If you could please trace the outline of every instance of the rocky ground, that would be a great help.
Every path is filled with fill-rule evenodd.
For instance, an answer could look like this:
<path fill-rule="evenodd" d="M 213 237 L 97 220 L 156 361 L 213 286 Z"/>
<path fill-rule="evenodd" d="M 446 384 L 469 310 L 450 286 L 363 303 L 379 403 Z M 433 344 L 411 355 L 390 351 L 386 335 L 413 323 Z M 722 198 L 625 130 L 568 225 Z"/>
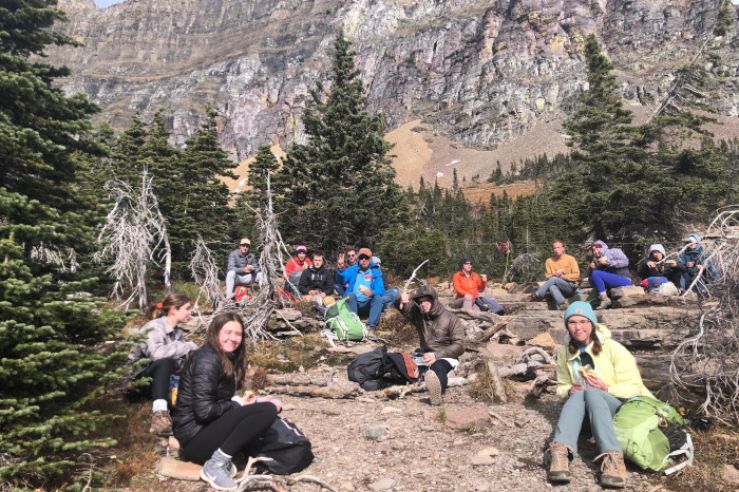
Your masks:
<path fill-rule="evenodd" d="M 298 425 L 312 441 L 316 460 L 305 472 L 341 491 L 533 491 L 553 489 L 547 482 L 543 455 L 561 407 L 551 391 L 535 399 L 528 394 L 531 382 L 506 380 L 507 403 L 486 401 L 480 382 L 450 388 L 441 407 L 431 407 L 423 391 L 392 399 L 377 394 L 360 392 L 347 380 L 343 365 L 334 365 L 338 359 L 325 356 L 325 346 L 322 353 L 325 361 L 289 376 L 275 374 L 273 379 L 313 381 L 316 387 L 339 388 L 331 398 L 288 395 L 290 386 L 272 386 L 270 392 L 281 397 L 285 406 L 283 415 Z M 610 310 L 606 314 L 616 327 L 613 335 L 641 350 L 639 356 L 653 373 L 667 372 L 662 360 L 675 330 L 675 324 L 698 312 L 696 305 L 663 303 L 656 307 L 643 299 L 629 307 Z M 515 364 L 522 351 L 548 337 L 536 336 L 546 332 L 553 339 L 560 339 L 561 313 L 546 309 L 546 303 L 531 303 L 525 290 L 509 287 L 494 292 L 511 312 L 508 335 L 485 345 L 499 367 Z M 593 442 L 583 439 L 580 457 L 573 464 L 573 480 L 570 485 L 553 487 L 560 490 L 600 490 L 596 480 L 598 468 L 592 461 L 596 454 Z M 174 490 L 197 491 L 209 488 L 202 482 L 172 479 L 145 469 L 131 480 L 128 490 Z M 630 468 L 628 490 L 648 491 L 671 490 L 663 477 Z M 462 376 L 475 373 L 477 353 L 467 352 L 458 371 Z M 393 338 L 393 333 L 380 331 L 380 335 L 390 338 L 392 348 L 409 349 L 413 340 Z M 360 353 L 372 347 L 367 344 L 331 349 L 335 352 Z M 318 485 L 300 483 L 288 489 L 295 491 L 318 491 Z M 172 464 L 165 459 L 156 470 L 169 474 L 173 471 L 160 468 Z M 662 382 L 647 377 L 648 384 L 655 390 Z M 627 321 L 639 316 L 644 322 L 635 327 Z M 159 447 L 161 453 L 177 454 L 175 450 Z M 147 416 L 144 411 L 139 417 L 143 427 Z M 553 347 L 544 343 L 542 347 L 551 352 Z M 711 490 L 733 490 L 729 487 Z"/>

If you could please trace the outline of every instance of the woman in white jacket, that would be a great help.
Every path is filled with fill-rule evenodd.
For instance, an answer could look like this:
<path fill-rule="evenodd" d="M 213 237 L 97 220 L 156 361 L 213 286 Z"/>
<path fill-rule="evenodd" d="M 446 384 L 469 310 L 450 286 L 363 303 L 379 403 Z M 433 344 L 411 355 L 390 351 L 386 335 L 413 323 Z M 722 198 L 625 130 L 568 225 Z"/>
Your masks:
<path fill-rule="evenodd" d="M 192 311 L 192 304 L 189 298 L 182 294 L 174 293 L 166 296 L 163 301 L 149 306 L 146 311 L 149 321 L 141 328 L 140 333 L 143 337 L 139 352 L 132 358 L 144 357 L 150 359 L 150 363 L 137 377 L 152 377 L 151 387 L 153 403 L 151 425 L 150 432 L 164 437 L 172 434 L 172 421 L 168 410 L 167 397 L 169 387 L 170 375 L 176 371 L 177 361 L 191 351 L 197 349 L 197 345 L 193 342 L 185 340 L 182 331 L 178 325 L 189 321 Z"/>

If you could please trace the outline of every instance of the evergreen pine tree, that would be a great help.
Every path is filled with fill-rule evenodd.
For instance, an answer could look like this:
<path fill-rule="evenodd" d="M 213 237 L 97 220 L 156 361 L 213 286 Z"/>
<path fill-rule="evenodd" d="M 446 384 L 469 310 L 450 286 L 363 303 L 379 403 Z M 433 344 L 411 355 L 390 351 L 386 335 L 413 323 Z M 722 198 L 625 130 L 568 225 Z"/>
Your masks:
<path fill-rule="evenodd" d="M 90 437 L 91 432 L 109 422 L 110 417 L 88 408 L 87 404 L 113 375 L 112 368 L 121 363 L 118 352 L 106 356 L 94 347 L 121 326 L 113 319 L 99 310 L 99 300 L 78 293 L 95 289 L 94 279 L 85 279 L 78 268 L 70 268 L 69 255 L 83 256 L 91 250 L 94 237 L 93 207 L 75 184 L 81 154 L 103 151 L 94 139 L 88 117 L 96 108 L 81 96 L 66 97 L 51 81 L 69 71 L 42 63 L 46 44 L 75 44 L 70 39 L 51 29 L 53 22 L 65 19 L 52 0 L 18 0 L 2 5 L 0 19 L 0 76 L 4 90 L 0 102 L 0 148 L 5 159 L 0 170 L 0 319 L 0 416 L 0 481 L 10 488 L 49 485 L 51 480 L 73 470 L 77 456 L 111 444 L 111 440 Z"/>
<path fill-rule="evenodd" d="M 256 157 L 249 167 L 248 174 L 248 182 L 251 188 L 250 192 L 246 194 L 252 197 L 251 206 L 257 208 L 263 208 L 262 199 L 265 197 L 267 189 L 267 176 L 270 175 L 270 186 L 274 187 L 276 173 L 279 168 L 279 162 L 272 152 L 268 144 L 263 144 L 258 149 Z"/>
<path fill-rule="evenodd" d="M 209 105 L 206 109 L 206 119 L 200 129 L 187 140 L 185 148 L 177 162 L 184 186 L 181 195 L 171 197 L 176 203 L 171 204 L 173 212 L 169 214 L 165 213 L 173 252 L 173 261 L 180 261 L 180 271 L 184 271 L 191 258 L 196 237 L 199 233 L 206 242 L 218 245 L 214 251 L 224 257 L 236 241 L 233 231 L 233 226 L 238 212 L 229 206 L 229 191 L 222 177 L 236 178 L 232 171 L 237 166 L 222 149 L 219 142 L 216 122 L 217 112 Z"/>
<path fill-rule="evenodd" d="M 320 83 L 312 93 L 315 109 L 306 109 L 303 119 L 308 142 L 304 145 L 295 145 L 290 149 L 280 172 L 280 204 L 282 232 L 290 242 L 304 241 L 330 254 L 338 252 L 343 245 L 358 240 L 371 243 L 377 240 L 385 229 L 401 219 L 403 211 L 402 191 L 394 181 L 395 173 L 387 156 L 390 146 L 383 138 L 384 125 L 380 116 L 369 114 L 366 109 L 366 95 L 348 42 L 340 32 L 334 44 L 334 49 L 331 88 L 326 95 Z"/>

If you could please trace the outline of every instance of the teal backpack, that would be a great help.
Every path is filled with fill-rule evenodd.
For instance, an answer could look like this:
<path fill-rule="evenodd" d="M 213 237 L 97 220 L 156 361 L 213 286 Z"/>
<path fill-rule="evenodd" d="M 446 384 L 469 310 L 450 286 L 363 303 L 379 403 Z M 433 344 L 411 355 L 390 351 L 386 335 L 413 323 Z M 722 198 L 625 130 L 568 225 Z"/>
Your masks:
<path fill-rule="evenodd" d="M 624 457 L 644 470 L 663 471 L 667 476 L 693 463 L 693 447 L 691 437 L 684 428 L 685 422 L 681 414 L 669 404 L 647 396 L 637 396 L 626 401 L 618 410 L 613 421 L 616 436 L 623 449 Z M 670 468 L 674 458 L 683 454 L 687 459 Z"/>
<path fill-rule="evenodd" d="M 346 299 L 340 299 L 328 308 L 324 314 L 324 318 L 327 328 L 331 330 L 340 341 L 359 341 L 363 340 L 367 332 L 365 326 L 356 314 L 351 311 L 346 304 Z"/>

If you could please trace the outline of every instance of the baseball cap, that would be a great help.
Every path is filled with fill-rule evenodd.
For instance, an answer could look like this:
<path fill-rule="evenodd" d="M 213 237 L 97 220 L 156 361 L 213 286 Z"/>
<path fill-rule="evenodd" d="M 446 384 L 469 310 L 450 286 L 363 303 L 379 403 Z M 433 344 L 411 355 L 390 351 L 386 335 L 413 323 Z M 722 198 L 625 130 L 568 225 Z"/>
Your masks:
<path fill-rule="evenodd" d="M 239 245 L 249 245 L 251 244 L 249 239 L 247 238 L 242 238 L 239 243 Z"/>

